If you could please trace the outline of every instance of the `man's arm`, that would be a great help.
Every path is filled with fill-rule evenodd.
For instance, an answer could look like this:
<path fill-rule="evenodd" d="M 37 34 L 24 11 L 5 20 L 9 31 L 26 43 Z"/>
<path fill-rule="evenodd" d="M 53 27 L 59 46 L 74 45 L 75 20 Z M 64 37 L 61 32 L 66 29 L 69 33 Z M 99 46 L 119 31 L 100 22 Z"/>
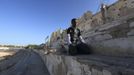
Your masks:
<path fill-rule="evenodd" d="M 79 36 L 79 37 L 83 44 L 84 42 L 85 44 L 85 41 L 82 36 Z"/>
<path fill-rule="evenodd" d="M 70 28 L 68 28 L 67 31 L 68 43 L 68 44 L 72 44 L 71 39 L 70 32 Z"/>
<path fill-rule="evenodd" d="M 79 31 L 78 35 L 82 43 L 85 43 L 85 41 L 81 35 L 81 33 L 80 29 L 78 29 Z"/>
<path fill-rule="evenodd" d="M 72 45 L 71 38 L 70 34 L 66 34 L 68 35 L 68 42 L 70 45 L 71 43 Z"/>

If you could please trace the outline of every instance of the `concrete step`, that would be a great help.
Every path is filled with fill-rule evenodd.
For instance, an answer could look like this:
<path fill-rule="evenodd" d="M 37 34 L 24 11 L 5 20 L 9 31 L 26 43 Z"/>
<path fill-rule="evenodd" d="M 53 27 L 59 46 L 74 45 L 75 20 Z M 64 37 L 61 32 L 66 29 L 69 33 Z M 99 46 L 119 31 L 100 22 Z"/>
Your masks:
<path fill-rule="evenodd" d="M 84 60 L 88 61 L 92 61 L 105 64 L 108 66 L 118 67 L 122 67 L 132 69 L 134 69 L 134 63 L 133 65 L 134 61 L 134 58 L 132 57 L 119 57 L 107 56 L 101 55 L 97 55 L 91 54 L 93 55 L 77 55 L 76 58 L 81 61 L 85 61 Z"/>
<path fill-rule="evenodd" d="M 95 54 L 89 55 L 79 55 L 73 56 L 65 55 L 61 55 L 51 54 L 45 55 L 44 52 L 40 51 L 41 52 L 38 52 L 44 61 L 44 62 L 46 65 L 51 75 L 134 75 L 134 67 L 133 62 L 134 64 L 134 58 L 130 57 L 114 57 L 110 56 L 96 55 Z"/>

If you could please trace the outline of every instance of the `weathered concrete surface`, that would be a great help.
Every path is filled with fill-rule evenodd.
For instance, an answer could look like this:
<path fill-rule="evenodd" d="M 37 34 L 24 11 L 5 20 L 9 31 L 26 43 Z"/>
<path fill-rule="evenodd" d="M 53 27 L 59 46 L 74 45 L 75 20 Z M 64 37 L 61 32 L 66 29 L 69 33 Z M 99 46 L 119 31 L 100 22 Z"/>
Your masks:
<path fill-rule="evenodd" d="M 38 54 L 30 50 L 26 51 L 27 50 L 24 50 L 20 51 L 15 55 L 6 60 L 0 62 L 0 75 L 49 75 L 49 73 L 45 65 L 42 60 Z"/>
<path fill-rule="evenodd" d="M 39 51 L 41 52 L 38 52 L 44 61 L 44 62 L 46 65 L 51 75 L 133 75 L 134 73 L 134 67 L 133 62 L 134 64 L 134 58 L 127 57 L 121 58 L 123 57 L 113 57 L 98 55 L 84 55 L 72 56 L 60 55 L 48 54 L 50 55 L 45 55 L 43 51 Z"/>
<path fill-rule="evenodd" d="M 134 50 L 134 29 L 133 25 L 134 19 L 134 15 L 131 15 L 127 16 L 123 17 L 125 18 L 119 19 L 117 20 L 106 24 L 101 26 L 95 27 L 97 28 L 92 29 L 92 31 L 84 33 L 83 32 L 83 37 L 84 37 L 88 45 L 92 46 L 93 48 L 93 52 L 97 54 L 100 54 L 114 56 L 121 56 L 125 57 L 128 56 L 132 56 L 133 58 Z"/>

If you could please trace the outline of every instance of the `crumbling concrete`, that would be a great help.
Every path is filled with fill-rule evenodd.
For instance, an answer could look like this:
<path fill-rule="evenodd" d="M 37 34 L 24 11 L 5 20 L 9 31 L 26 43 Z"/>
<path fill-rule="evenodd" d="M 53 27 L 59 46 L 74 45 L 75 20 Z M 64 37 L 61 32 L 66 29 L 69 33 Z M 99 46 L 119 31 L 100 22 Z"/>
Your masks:
<path fill-rule="evenodd" d="M 134 73 L 134 68 L 133 61 L 134 63 L 134 58 L 130 58 L 126 57 L 122 58 L 123 57 L 111 57 L 99 55 L 84 55 L 72 56 L 60 55 L 48 54 L 50 55 L 45 55 L 43 51 L 36 51 L 42 58 L 47 67 L 49 72 L 50 72 L 51 75 L 133 75 Z"/>

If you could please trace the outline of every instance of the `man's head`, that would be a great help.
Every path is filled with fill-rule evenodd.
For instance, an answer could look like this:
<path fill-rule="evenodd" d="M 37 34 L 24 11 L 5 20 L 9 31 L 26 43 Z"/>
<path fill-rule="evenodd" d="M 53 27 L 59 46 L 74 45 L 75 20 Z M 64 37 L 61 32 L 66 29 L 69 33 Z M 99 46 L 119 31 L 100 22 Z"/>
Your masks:
<path fill-rule="evenodd" d="M 72 27 L 74 27 L 75 29 L 76 25 L 76 20 L 78 19 L 74 18 L 71 20 Z"/>

